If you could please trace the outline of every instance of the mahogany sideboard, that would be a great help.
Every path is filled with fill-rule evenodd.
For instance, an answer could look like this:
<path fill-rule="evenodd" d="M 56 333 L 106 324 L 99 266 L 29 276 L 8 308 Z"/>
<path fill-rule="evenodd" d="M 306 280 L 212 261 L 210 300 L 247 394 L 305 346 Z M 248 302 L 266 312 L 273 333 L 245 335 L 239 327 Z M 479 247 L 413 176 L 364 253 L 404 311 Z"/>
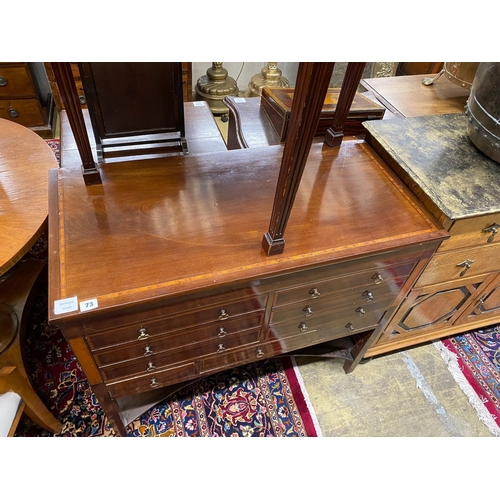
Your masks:
<path fill-rule="evenodd" d="M 86 185 L 68 124 L 63 119 L 61 168 L 50 171 L 49 240 L 49 320 L 59 326 L 68 340 L 106 414 L 118 434 L 125 435 L 127 424 L 149 407 L 164 398 L 172 386 L 231 367 L 342 338 L 358 338 L 344 369 L 350 372 L 362 358 L 363 346 L 381 331 L 448 233 L 362 139 L 346 138 L 340 147 L 330 148 L 318 142 L 312 145 L 288 224 L 287 246 L 284 253 L 268 256 L 261 247 L 261 239 L 268 226 L 284 147 L 277 146 L 100 164 L 102 184 Z"/>

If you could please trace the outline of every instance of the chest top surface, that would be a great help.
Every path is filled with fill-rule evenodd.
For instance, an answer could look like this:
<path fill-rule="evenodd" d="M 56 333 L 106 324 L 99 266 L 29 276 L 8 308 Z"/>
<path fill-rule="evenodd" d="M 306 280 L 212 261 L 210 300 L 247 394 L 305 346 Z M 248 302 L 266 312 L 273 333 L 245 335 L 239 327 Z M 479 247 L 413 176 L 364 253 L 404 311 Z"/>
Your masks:
<path fill-rule="evenodd" d="M 409 175 L 444 214 L 454 220 L 500 212 L 500 165 L 479 151 L 472 143 L 467 134 L 465 114 L 453 113 L 444 115 L 426 116 L 366 123 L 365 126 L 370 134 L 387 152 L 404 171 Z"/>
<path fill-rule="evenodd" d="M 194 155 L 108 164 L 101 167 L 102 185 L 85 187 L 77 158 L 67 154 L 67 163 L 51 174 L 50 226 L 52 243 L 49 263 L 52 279 L 49 291 L 49 302 L 75 296 L 80 300 L 98 298 L 100 309 L 122 307 L 142 301 L 182 294 L 265 277 L 300 269 L 441 239 L 444 235 L 407 193 L 406 189 L 390 175 L 376 155 L 363 141 L 351 140 L 343 143 L 340 149 L 313 144 L 288 225 L 287 246 L 283 254 L 267 258 L 261 247 L 262 235 L 267 231 L 283 149 L 279 146 L 231 151 L 220 154 Z"/>

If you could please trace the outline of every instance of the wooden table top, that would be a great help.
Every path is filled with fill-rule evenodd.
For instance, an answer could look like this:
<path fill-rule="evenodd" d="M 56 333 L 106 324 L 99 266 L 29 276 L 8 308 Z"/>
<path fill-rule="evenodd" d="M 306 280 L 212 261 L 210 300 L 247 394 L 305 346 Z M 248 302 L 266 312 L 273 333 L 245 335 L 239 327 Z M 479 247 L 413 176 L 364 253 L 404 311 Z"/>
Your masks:
<path fill-rule="evenodd" d="M 446 236 L 425 213 L 421 211 L 399 181 L 394 180 L 368 145 L 360 140 L 346 140 L 340 148 L 329 148 L 317 143 L 313 144 L 285 235 L 286 245 L 284 254 L 267 257 L 261 247 L 262 236 L 268 229 L 283 148 L 278 146 L 124 162 L 100 166 L 103 185 L 85 186 L 78 161 L 70 154 L 65 154 L 62 168 L 51 172 L 49 222 L 52 245 L 49 260 L 49 297 L 51 319 L 55 321 L 83 314 L 78 311 L 54 315 L 52 306 L 55 301 L 75 297 L 78 302 L 97 298 L 98 309 L 82 313 L 90 316 L 111 310 L 166 297 L 177 297 L 192 291 L 207 291 L 276 274 L 390 250 L 417 243 L 433 242 Z"/>
<path fill-rule="evenodd" d="M 429 87 L 422 84 L 423 78 L 437 75 L 412 75 L 410 76 L 399 76 L 384 78 L 373 78 L 361 80 L 361 84 L 377 98 L 390 112 L 399 117 L 406 117 L 441 114 L 463 112 L 470 90 L 461 87 L 451 82 L 443 75 Z"/>
<path fill-rule="evenodd" d="M 44 140 L 28 128 L 4 119 L 0 119 L 0 230 L 2 237 L 2 242 L 0 246 L 0 275 L 4 274 L 28 251 L 41 235 L 46 226 L 48 211 L 48 170 L 59 167 L 53 152 Z"/>

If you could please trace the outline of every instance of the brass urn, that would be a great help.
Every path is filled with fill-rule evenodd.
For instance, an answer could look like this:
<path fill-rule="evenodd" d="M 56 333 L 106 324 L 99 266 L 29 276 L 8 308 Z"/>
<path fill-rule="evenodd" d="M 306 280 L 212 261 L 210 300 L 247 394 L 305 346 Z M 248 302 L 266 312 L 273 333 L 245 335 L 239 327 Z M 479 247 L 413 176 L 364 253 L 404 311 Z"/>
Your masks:
<path fill-rule="evenodd" d="M 249 84 L 246 94 L 247 97 L 257 97 L 262 95 L 262 88 L 266 87 L 281 88 L 288 88 L 289 84 L 288 80 L 282 76 L 282 72 L 278 67 L 278 62 L 269 62 L 267 66 L 263 67 L 260 73 L 253 76 Z"/>

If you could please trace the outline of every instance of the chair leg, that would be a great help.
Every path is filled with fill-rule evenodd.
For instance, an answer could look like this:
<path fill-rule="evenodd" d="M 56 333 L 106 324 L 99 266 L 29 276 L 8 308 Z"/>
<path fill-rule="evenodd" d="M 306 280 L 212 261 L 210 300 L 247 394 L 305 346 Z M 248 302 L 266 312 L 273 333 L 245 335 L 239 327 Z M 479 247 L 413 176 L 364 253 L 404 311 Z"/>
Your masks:
<path fill-rule="evenodd" d="M 32 420 L 37 425 L 53 433 L 59 433 L 62 429 L 62 425 L 50 412 L 30 385 L 17 368 L 8 366 L 0 369 L 0 392 L 11 390 L 17 393 L 22 398 L 25 405 L 25 412 Z"/>

